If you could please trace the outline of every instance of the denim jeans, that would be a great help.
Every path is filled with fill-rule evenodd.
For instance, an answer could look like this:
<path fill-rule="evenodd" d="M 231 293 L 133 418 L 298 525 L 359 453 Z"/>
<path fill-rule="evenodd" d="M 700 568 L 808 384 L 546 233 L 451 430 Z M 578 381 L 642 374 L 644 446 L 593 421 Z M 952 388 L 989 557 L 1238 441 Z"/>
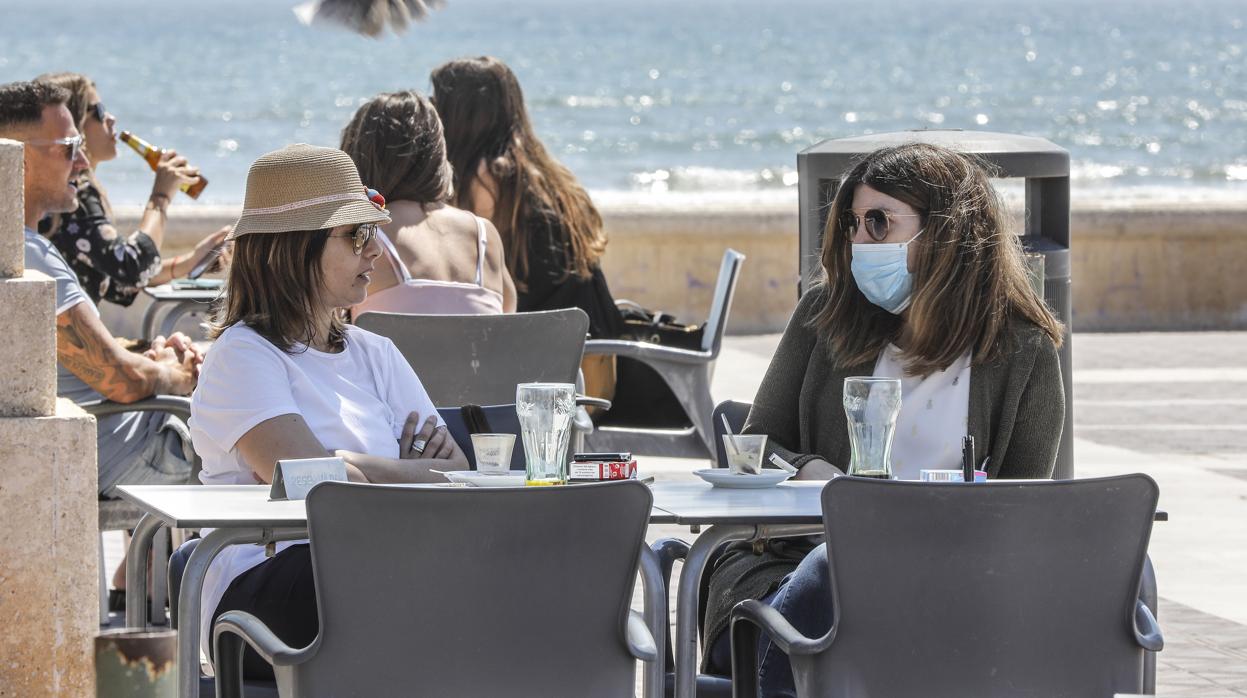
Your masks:
<path fill-rule="evenodd" d="M 777 591 L 763 600 L 782 614 L 796 630 L 811 638 L 821 637 L 830 629 L 833 617 L 828 570 L 826 544 L 821 544 L 812 550 L 802 561 L 795 570 L 786 577 Z M 773 645 L 768 635 L 763 632 L 759 644 L 759 694 L 765 698 L 796 696 L 793 674 L 786 655 Z"/>

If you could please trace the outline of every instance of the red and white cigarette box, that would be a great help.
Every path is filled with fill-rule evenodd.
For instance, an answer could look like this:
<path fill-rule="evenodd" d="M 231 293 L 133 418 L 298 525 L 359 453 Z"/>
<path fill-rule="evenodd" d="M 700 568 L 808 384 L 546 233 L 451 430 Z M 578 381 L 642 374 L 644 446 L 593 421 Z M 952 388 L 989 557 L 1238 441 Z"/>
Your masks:
<path fill-rule="evenodd" d="M 608 481 L 632 479 L 636 479 L 637 465 L 636 459 L 626 461 L 572 461 L 570 465 L 569 479 L 575 481 Z"/>

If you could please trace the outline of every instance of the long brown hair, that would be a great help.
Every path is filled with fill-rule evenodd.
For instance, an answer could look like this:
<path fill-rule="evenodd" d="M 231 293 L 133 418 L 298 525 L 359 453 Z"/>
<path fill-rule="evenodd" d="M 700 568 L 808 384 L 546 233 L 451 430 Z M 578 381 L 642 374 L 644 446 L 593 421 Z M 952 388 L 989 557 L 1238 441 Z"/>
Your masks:
<path fill-rule="evenodd" d="M 244 235 L 234 240 L 233 255 L 227 281 L 227 294 L 215 311 L 208 332 L 209 339 L 215 339 L 228 328 L 240 322 L 244 323 L 283 351 L 291 353 L 297 344 L 311 346 L 315 337 L 314 313 L 318 311 L 317 296 L 323 280 L 321 258 L 331 229 L 316 230 Z M 335 311 L 329 334 L 329 344 L 338 350 L 345 346 L 347 333 L 341 311 Z"/>
<path fill-rule="evenodd" d="M 406 200 L 423 204 L 447 201 L 451 196 L 453 179 L 451 167 L 446 158 L 446 147 L 442 124 L 435 109 L 427 99 L 412 90 L 380 94 L 359 108 L 342 132 L 340 149 L 347 153 L 355 163 L 365 184 L 378 190 L 390 201 Z"/>
<path fill-rule="evenodd" d="M 1031 285 L 1018 237 L 1007 230 L 1000 202 L 984 165 L 965 155 L 934 145 L 913 143 L 879 149 L 867 155 L 844 176 L 832 204 L 824 234 L 822 264 L 826 277 L 826 303 L 811 323 L 828 343 L 839 369 L 873 360 L 888 343 L 899 338 L 903 319 L 871 303 L 859 290 L 851 271 L 851 240 L 841 225 L 841 212 L 852 207 L 855 188 L 861 183 L 911 206 L 922 215 L 923 234 L 914 241 L 916 260 L 913 299 L 905 317 L 905 344 L 903 354 L 908 374 L 925 375 L 946 368 L 967 351 L 972 351 L 974 364 L 992 361 L 1007 350 L 1007 326 L 1018 318 L 1037 325 L 1059 347 L 1064 329 Z"/>
<path fill-rule="evenodd" d="M 55 85 L 65 89 L 70 95 L 66 105 L 80 134 L 85 134 L 85 125 L 89 115 L 89 91 L 96 86 L 91 79 L 82 74 L 71 72 L 44 73 L 37 77 L 36 81 Z M 95 162 L 83 143 L 84 151 L 92 165 L 85 174 L 86 180 L 100 192 L 101 203 L 108 218 L 112 219 L 112 211 L 110 202 L 94 173 Z M 59 228 L 61 214 L 53 214 L 54 229 Z"/>
<path fill-rule="evenodd" d="M 528 277 L 527 244 L 531 226 L 547 226 L 567 248 L 567 274 L 588 278 L 604 253 L 607 242 L 600 216 L 588 194 L 568 169 L 552 158 L 533 132 L 517 78 L 505 64 L 492 56 L 450 61 L 432 71 L 433 101 L 444 125 L 449 158 L 455 172 L 456 206 L 472 210 L 470 183 L 475 180 L 482 163 L 498 185 L 493 222 L 503 238 L 508 269 L 520 288 Z"/>

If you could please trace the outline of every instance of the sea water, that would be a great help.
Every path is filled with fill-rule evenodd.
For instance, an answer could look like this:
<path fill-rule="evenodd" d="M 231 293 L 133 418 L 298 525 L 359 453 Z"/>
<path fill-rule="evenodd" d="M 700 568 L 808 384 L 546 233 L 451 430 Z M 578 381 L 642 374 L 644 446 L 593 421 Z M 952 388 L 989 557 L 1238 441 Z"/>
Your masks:
<path fill-rule="evenodd" d="M 1112 193 L 1133 187 L 1188 190 L 1192 196 L 1240 199 L 1247 189 L 1247 5 L 1240 0 L 1046 0 L 1026 5 L 995 0 L 896 0 L 885 4 L 818 0 L 568 0 L 454 0 L 403 35 L 374 40 L 333 29 L 300 25 L 291 10 L 296 1 L 218 0 L 178 3 L 155 0 L 77 0 L 62 4 L 0 0 L 0 81 L 27 79 L 43 71 L 76 70 L 92 76 L 121 127 L 187 155 L 212 181 L 199 203 L 236 204 L 242 200 L 247 168 L 258 155 L 291 142 L 337 145 L 341 128 L 361 102 L 381 91 L 428 88 L 430 69 L 449 59 L 490 53 L 508 62 L 518 74 L 539 137 L 596 195 L 613 192 L 792 192 L 797 151 L 826 138 L 914 128 L 964 128 L 1028 134 L 1048 138 L 1071 152 L 1075 192 L 1096 188 Z M 125 151 L 100 171 L 115 204 L 142 203 L 150 190 L 152 174 L 139 159 Z"/>

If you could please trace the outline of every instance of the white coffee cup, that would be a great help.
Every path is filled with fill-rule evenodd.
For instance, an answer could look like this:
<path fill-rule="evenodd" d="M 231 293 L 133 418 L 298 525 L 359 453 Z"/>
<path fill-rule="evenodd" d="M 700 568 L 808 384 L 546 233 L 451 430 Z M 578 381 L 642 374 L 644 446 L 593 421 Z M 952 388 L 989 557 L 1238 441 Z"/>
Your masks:
<path fill-rule="evenodd" d="M 489 474 L 505 474 L 509 472 L 515 440 L 515 434 L 501 434 L 480 433 L 471 435 L 478 472 Z"/>

